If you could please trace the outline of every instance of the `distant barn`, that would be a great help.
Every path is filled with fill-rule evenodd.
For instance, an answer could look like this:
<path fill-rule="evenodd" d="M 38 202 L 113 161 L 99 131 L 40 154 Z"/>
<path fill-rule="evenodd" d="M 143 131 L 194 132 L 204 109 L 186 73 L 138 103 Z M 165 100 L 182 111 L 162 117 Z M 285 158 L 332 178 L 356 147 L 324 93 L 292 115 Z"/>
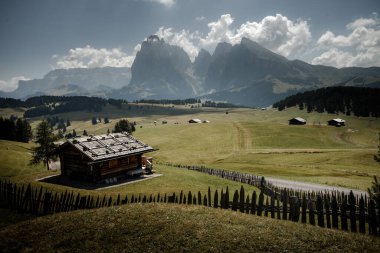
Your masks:
<path fill-rule="evenodd" d="M 332 119 L 328 121 L 327 120 L 328 125 L 340 127 L 341 126 L 345 126 L 345 120 L 338 118 L 334 119 Z"/>
<path fill-rule="evenodd" d="M 193 119 L 191 119 L 190 118 L 189 123 L 201 123 L 203 122 L 199 119 L 195 119 L 197 118 Z"/>
<path fill-rule="evenodd" d="M 289 125 L 304 125 L 306 124 L 306 120 L 302 118 L 298 117 L 294 118 L 293 118 L 289 120 Z"/>
<path fill-rule="evenodd" d="M 142 155 L 155 150 L 152 147 L 145 144 L 135 138 L 131 135 L 123 132 L 106 135 L 92 136 L 86 136 L 68 140 L 56 149 L 54 153 L 59 155 L 61 166 L 61 174 L 70 177 L 95 182 L 100 182 L 112 178 L 116 178 L 128 176 L 139 175 L 146 173 L 152 172 L 152 159 Z"/>

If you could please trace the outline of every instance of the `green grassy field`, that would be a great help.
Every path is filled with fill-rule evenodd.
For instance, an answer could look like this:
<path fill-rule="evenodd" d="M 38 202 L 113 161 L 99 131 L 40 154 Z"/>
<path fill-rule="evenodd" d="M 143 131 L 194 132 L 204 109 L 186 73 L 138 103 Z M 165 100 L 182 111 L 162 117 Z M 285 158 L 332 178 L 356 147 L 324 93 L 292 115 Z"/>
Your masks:
<path fill-rule="evenodd" d="M 189 206 L 169 204 L 131 204 L 125 206 L 64 213 L 39 218 L 8 226 L 0 231 L 0 246 L 3 252 L 170 252 L 377 252 L 380 247 L 380 242 L 379 238 L 321 228 L 268 218 L 235 212 L 198 206 Z"/>
<path fill-rule="evenodd" d="M 102 114 L 82 112 L 57 115 L 72 122 L 67 131 L 74 129 L 80 135 L 85 128 L 89 134 L 103 134 L 112 129 L 119 118 L 126 118 L 137 123 L 135 136 L 158 150 L 150 154 L 154 157 L 154 169 L 162 176 L 149 180 L 102 190 L 88 190 L 35 181 L 40 178 L 59 174 L 59 171 L 47 171 L 43 165 L 30 166 L 31 148 L 35 145 L 0 140 L 0 176 L 20 184 L 29 183 L 35 186 L 42 186 L 56 192 L 73 191 L 96 196 L 139 195 L 180 193 L 180 191 L 206 194 L 209 186 L 213 191 L 229 187 L 231 200 L 234 190 L 240 189 L 241 184 L 193 171 L 162 165 L 167 162 L 188 165 L 199 165 L 251 173 L 259 175 L 367 190 L 374 175 L 380 176 L 380 166 L 372 158 L 377 151 L 378 139 L 377 134 L 380 130 L 380 119 L 352 117 L 313 113 L 309 114 L 294 108 L 281 112 L 274 110 L 230 109 L 226 115 L 226 109 L 192 109 L 183 106 L 178 108 L 167 107 L 147 108 L 137 112 L 124 107 L 121 111 L 108 106 Z M 81 252 L 85 251 L 102 252 L 144 252 L 148 251 L 167 252 L 189 251 L 194 252 L 237 252 L 301 252 L 340 252 L 376 252 L 380 245 L 379 239 L 299 224 L 203 207 L 159 204 L 135 205 L 125 206 L 86 211 L 80 211 L 37 218 L 29 215 L 19 214 L 0 209 L 0 246 L 4 252 L 20 251 L 25 252 L 67 252 Z M 340 128 L 326 126 L 325 122 L 332 117 L 340 117 L 347 120 L 347 126 Z M 308 120 L 307 126 L 288 126 L 287 120 L 300 115 Z M 92 125 L 91 117 L 110 117 L 111 123 Z M 192 118 L 209 119 L 209 124 L 190 124 L 186 122 Z M 251 194 L 257 188 L 244 186 L 246 194 Z M 1 115 L 12 115 L 12 110 L 0 110 Z M 33 119 L 32 126 L 36 126 L 42 119 Z M 160 124 L 164 119 L 169 124 Z"/>
<path fill-rule="evenodd" d="M 374 175 L 380 176 L 380 165 L 372 158 L 377 151 L 378 139 L 377 134 L 380 130 L 380 119 L 328 114 L 324 113 L 309 113 L 293 108 L 280 112 L 276 110 L 233 109 L 217 109 L 213 108 L 191 109 L 187 106 L 160 106 L 140 105 L 139 109 L 129 109 L 127 104 L 120 110 L 108 105 L 101 113 L 76 112 L 57 115 L 70 120 L 72 124 L 67 131 L 75 130 L 80 135 L 85 128 L 89 134 L 102 134 L 113 128 L 118 119 L 125 118 L 137 122 L 135 136 L 159 150 L 152 153 L 155 161 L 194 165 L 201 165 L 218 168 L 241 171 L 265 176 L 318 183 L 364 190 L 369 186 Z M 326 121 L 339 116 L 347 121 L 347 126 L 339 128 L 326 126 Z M 288 119 L 297 116 L 305 118 L 309 122 L 304 126 L 288 126 Z M 5 161 L 2 167 L 6 167 L 13 163 L 2 143 L 0 158 Z M 111 123 L 92 125 L 91 120 L 93 116 L 110 118 Z M 190 124 L 186 122 L 193 117 L 211 121 L 207 124 Z M 40 119 L 35 119 L 31 125 L 36 126 Z M 16 162 L 25 164 L 24 158 Z M 165 119 L 169 124 L 160 124 Z M 17 166 L 21 170 L 26 166 Z M 12 113 L 7 109 L 7 114 Z"/>

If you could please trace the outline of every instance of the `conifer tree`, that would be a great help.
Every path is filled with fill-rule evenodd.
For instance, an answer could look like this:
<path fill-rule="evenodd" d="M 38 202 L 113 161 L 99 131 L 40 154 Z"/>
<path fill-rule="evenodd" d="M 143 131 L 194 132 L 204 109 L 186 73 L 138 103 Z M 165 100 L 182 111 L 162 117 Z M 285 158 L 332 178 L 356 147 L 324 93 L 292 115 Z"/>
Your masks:
<path fill-rule="evenodd" d="M 56 146 L 53 142 L 57 140 L 57 138 L 53 133 L 52 127 L 45 121 L 42 121 L 37 127 L 36 142 L 40 146 L 33 148 L 32 160 L 31 158 L 30 164 L 37 164 L 41 162 L 42 161 L 47 168 L 48 171 L 49 169 L 49 162 L 50 160 L 54 160 L 56 158 L 52 155 L 52 151 L 56 148 Z"/>

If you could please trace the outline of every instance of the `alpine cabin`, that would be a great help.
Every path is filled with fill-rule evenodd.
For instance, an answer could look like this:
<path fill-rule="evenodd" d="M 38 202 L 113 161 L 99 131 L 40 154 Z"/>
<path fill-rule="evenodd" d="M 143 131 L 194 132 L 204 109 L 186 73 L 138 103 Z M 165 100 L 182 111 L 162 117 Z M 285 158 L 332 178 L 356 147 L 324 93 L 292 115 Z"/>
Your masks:
<path fill-rule="evenodd" d="M 326 122 L 329 124 L 327 125 L 339 127 L 341 126 L 345 126 L 345 120 L 338 118 L 334 119 L 332 119 Z"/>
<path fill-rule="evenodd" d="M 298 117 L 294 118 L 293 118 L 289 120 L 289 125 L 304 125 L 306 124 L 306 120 L 302 118 Z"/>
<path fill-rule="evenodd" d="M 129 134 L 124 133 L 115 133 L 107 135 L 91 136 L 85 136 L 68 140 L 56 149 L 54 153 L 59 155 L 61 170 L 62 174 L 70 177 L 87 181 L 98 182 L 104 181 L 111 178 L 116 178 L 152 173 L 152 158 L 148 158 L 142 155 L 155 150 L 150 146 L 146 145 Z"/>

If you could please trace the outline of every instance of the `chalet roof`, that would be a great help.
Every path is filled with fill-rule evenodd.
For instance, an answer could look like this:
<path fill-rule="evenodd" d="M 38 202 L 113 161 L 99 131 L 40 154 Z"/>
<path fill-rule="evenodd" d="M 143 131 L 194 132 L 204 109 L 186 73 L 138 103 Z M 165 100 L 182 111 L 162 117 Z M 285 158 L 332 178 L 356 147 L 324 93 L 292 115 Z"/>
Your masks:
<path fill-rule="evenodd" d="M 194 119 L 190 119 L 189 122 L 190 123 L 202 123 L 202 120 L 195 118 Z"/>
<path fill-rule="evenodd" d="M 306 124 L 306 120 L 300 117 L 296 117 L 291 119 L 292 120 L 296 120 L 300 122 L 305 122 Z"/>
<path fill-rule="evenodd" d="M 334 121 L 338 123 L 345 123 L 345 120 L 338 118 L 334 118 L 336 119 L 332 119 L 329 121 Z"/>
<path fill-rule="evenodd" d="M 131 135 L 125 132 L 120 133 L 115 133 L 107 135 L 89 136 L 85 136 L 76 138 L 68 139 L 65 143 L 61 145 L 58 149 L 60 149 L 64 146 L 69 145 L 73 146 L 88 157 L 93 161 L 108 160 L 118 157 L 127 156 L 135 154 L 147 153 L 156 150 L 148 145 L 143 143 L 135 138 Z"/>

